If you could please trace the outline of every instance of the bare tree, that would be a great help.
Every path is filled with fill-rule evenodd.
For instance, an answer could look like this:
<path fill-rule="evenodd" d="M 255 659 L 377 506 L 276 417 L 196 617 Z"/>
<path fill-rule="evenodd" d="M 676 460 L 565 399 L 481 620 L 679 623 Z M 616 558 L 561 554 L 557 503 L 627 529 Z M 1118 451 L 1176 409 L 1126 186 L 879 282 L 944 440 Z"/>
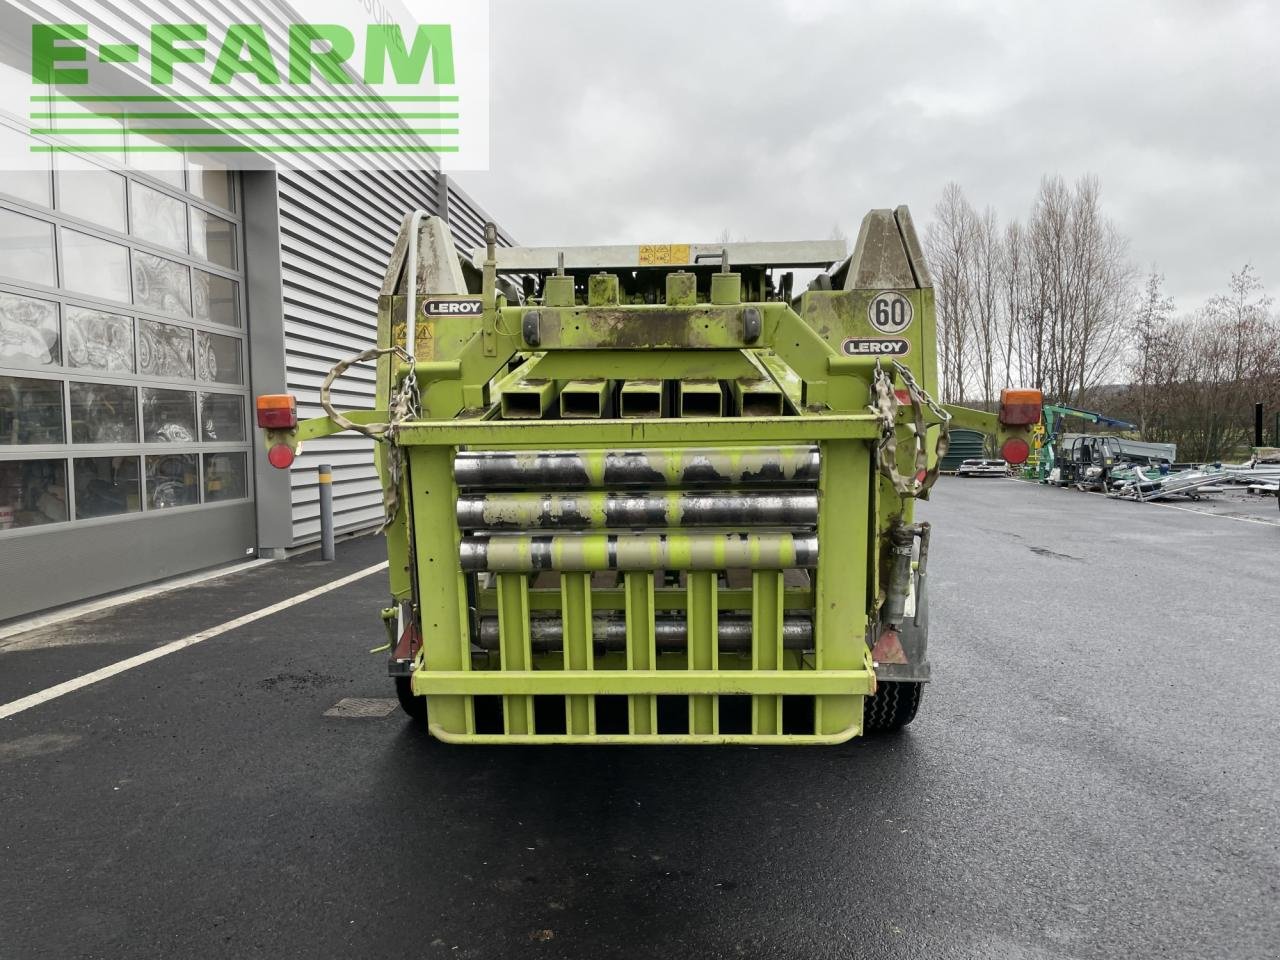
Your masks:
<path fill-rule="evenodd" d="M 1100 212 L 1098 179 L 1087 175 L 1070 190 L 1060 176 L 1043 179 L 1028 228 L 1035 275 L 1032 314 L 1039 332 L 1032 349 L 1044 350 L 1042 388 L 1054 398 L 1069 403 L 1078 403 L 1087 389 L 1098 384 L 1117 371 L 1124 349 L 1125 318 L 1131 306 L 1132 271 L 1127 261 L 1127 242 Z"/>
<path fill-rule="evenodd" d="M 964 399 L 968 366 L 973 295 L 970 272 L 976 216 L 958 183 L 948 183 L 934 211 L 934 219 L 926 233 L 926 244 L 937 297 L 941 388 L 944 399 L 959 401 Z"/>
<path fill-rule="evenodd" d="M 1142 436 L 1148 436 L 1148 426 L 1163 378 L 1170 377 L 1169 362 L 1171 355 L 1168 349 L 1169 328 L 1175 310 L 1173 299 L 1165 295 L 1163 289 L 1164 277 L 1153 268 L 1147 279 L 1134 314 L 1133 331 L 1133 354 L 1130 366 L 1130 396 Z"/>
<path fill-rule="evenodd" d="M 1146 351 L 1137 357 L 1145 372 L 1143 379 L 1149 383 L 1145 407 L 1145 435 L 1152 439 L 1176 443 L 1182 460 L 1209 461 L 1242 457 L 1251 440 L 1252 408 L 1257 401 L 1273 407 L 1280 403 L 1280 319 L 1271 314 L 1272 303 L 1252 266 L 1247 265 L 1231 277 L 1227 293 L 1215 296 L 1191 317 L 1168 321 L 1146 341 Z M 1136 382 L 1130 394 L 1141 392 Z M 1144 304 L 1150 299 L 1150 280 Z M 1166 305 L 1157 298 L 1157 310 Z"/>
<path fill-rule="evenodd" d="M 989 405 L 994 401 L 998 374 L 996 365 L 1000 355 L 1001 299 L 1001 277 L 1004 252 L 1000 239 L 997 216 L 989 206 L 981 216 L 973 220 L 968 269 L 969 283 L 972 293 L 972 333 L 971 344 L 976 383 L 984 403 Z"/>

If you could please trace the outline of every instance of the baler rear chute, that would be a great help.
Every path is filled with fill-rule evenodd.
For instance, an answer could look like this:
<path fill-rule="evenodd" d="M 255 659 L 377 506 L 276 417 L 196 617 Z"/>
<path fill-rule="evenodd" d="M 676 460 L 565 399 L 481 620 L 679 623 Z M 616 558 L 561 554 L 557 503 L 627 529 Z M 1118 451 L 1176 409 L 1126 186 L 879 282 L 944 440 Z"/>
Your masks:
<path fill-rule="evenodd" d="M 445 224 L 436 218 L 406 217 L 381 294 L 378 347 L 358 357 L 378 364 L 377 410 L 342 414 L 327 403 L 328 388 L 349 364 L 337 367 L 324 386 L 327 417 L 266 430 L 267 447 L 292 452 L 301 440 L 351 428 L 375 437 L 385 491 L 391 578 L 391 671 L 406 711 L 427 717 L 436 738 L 467 743 L 838 743 L 870 729 L 895 729 L 911 721 L 928 674 L 926 592 L 928 525 L 913 522 L 914 499 L 927 496 L 951 419 L 1025 438 L 1029 426 L 937 403 L 933 290 L 909 214 L 902 208 L 868 213 L 852 256 L 832 242 L 541 249 L 496 247 L 494 232 L 464 273 Z M 792 301 L 790 268 L 826 268 L 809 290 Z"/>

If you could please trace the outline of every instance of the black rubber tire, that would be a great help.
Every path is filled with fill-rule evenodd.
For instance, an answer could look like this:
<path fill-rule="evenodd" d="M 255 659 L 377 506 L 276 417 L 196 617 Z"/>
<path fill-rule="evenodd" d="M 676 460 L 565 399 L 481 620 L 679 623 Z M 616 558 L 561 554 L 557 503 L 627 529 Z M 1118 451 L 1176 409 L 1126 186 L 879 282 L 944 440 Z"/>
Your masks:
<path fill-rule="evenodd" d="M 411 677 L 394 677 L 397 698 L 402 709 L 406 715 L 416 722 L 425 723 L 427 718 L 427 706 L 425 697 L 413 695 L 411 688 Z"/>
<path fill-rule="evenodd" d="M 878 684 L 877 692 L 864 702 L 864 727 L 867 734 L 896 732 L 911 723 L 917 713 L 922 696 L 924 684 L 920 682 L 901 682 L 883 681 Z"/>

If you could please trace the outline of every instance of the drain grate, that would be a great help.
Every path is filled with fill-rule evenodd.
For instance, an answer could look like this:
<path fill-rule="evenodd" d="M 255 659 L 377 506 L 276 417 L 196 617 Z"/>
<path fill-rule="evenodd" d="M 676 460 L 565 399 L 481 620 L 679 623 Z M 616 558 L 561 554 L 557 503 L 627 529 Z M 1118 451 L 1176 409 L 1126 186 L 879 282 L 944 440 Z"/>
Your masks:
<path fill-rule="evenodd" d="M 397 707 L 397 701 L 392 698 L 343 698 L 325 712 L 323 716 L 354 719 L 384 718 L 393 712 Z"/>

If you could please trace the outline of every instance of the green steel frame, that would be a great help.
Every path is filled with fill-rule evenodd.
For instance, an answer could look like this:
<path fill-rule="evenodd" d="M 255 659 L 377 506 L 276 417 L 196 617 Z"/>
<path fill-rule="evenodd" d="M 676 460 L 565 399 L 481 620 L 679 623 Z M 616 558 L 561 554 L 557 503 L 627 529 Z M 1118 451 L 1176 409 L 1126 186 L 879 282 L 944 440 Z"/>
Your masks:
<path fill-rule="evenodd" d="M 518 306 L 507 303 L 493 259 L 471 290 L 441 280 L 456 264 L 417 271 L 427 289 L 412 296 L 419 313 L 411 362 L 385 351 L 377 362 L 377 410 L 347 415 L 357 425 L 383 424 L 410 371 L 416 379 L 420 414 L 398 425 L 375 453 L 384 483 L 400 478 L 387 531 L 392 597 L 419 623 L 422 641 L 412 666 L 412 691 L 427 698 L 430 731 L 444 741 L 474 743 L 837 743 L 861 733 L 864 699 L 876 691 L 876 665 L 870 656 L 885 595 L 886 531 L 913 521 L 913 507 L 876 468 L 884 424 L 872 406 L 876 359 L 857 350 L 897 338 L 896 354 L 926 391 L 936 391 L 934 295 L 905 209 L 869 213 L 853 257 L 832 274 L 843 288 L 807 291 L 794 302 L 741 302 L 739 273 L 715 272 L 701 301 L 694 273 L 670 268 L 665 303 L 623 303 L 616 274 L 584 276 L 544 275 L 542 298 Z M 567 546 L 530 557 L 539 529 L 520 542 L 493 539 L 510 562 L 472 572 L 459 559 L 476 534 L 458 523 L 459 485 L 454 463 L 461 452 L 575 455 L 584 475 L 579 491 L 604 523 L 608 461 L 621 450 L 652 461 L 652 486 L 665 498 L 682 490 L 681 452 L 721 450 L 728 459 L 792 447 L 818 450 L 816 556 L 802 564 L 796 548 L 772 553 L 765 534 L 736 552 L 737 580 L 726 585 L 710 539 L 741 531 L 701 534 L 693 526 L 638 533 L 597 530 L 566 533 Z M 407 246 L 403 231 L 380 303 L 378 348 L 406 348 Z M 660 552 L 664 567 L 611 569 L 608 561 L 619 537 Z M 727 612 L 751 617 L 750 653 L 720 651 L 718 619 Z M 603 652 L 593 641 L 593 614 L 625 617 L 625 650 Z M 692 389 L 706 392 L 724 383 L 723 416 L 680 416 Z M 597 724 L 596 697 L 626 697 L 625 731 L 603 732 Z M 812 642 L 804 652 L 783 646 L 784 612 L 812 618 Z M 530 623 L 544 615 L 558 615 L 561 650 L 535 653 Z M 907 476 L 914 472 L 914 435 L 905 406 L 897 420 L 897 468 Z M 749 728 L 722 731 L 719 697 L 750 697 Z M 266 439 L 290 444 L 336 432 L 341 424 L 325 416 Z M 684 650 L 660 650 L 655 641 L 658 619 L 674 616 L 684 620 Z M 668 393 L 646 403 L 667 416 L 615 417 L 617 400 L 655 391 Z M 784 702 L 811 697 L 811 727 L 784 731 Z M 659 702 L 672 696 L 687 700 L 687 721 L 663 730 Z M 497 651 L 476 646 L 476 622 L 481 615 L 498 618 Z M 535 708 L 542 697 L 563 703 L 563 718 L 544 730 Z M 477 698 L 501 698 L 501 727 L 485 727 Z M 438 304 L 478 299 L 484 308 L 475 316 L 453 315 Z M 884 303 L 904 303 L 892 317 L 892 339 L 875 322 Z M 753 416 L 747 394 L 761 398 L 770 416 Z M 568 388 L 576 395 L 557 419 Z M 937 427 L 928 430 L 931 462 Z"/>

